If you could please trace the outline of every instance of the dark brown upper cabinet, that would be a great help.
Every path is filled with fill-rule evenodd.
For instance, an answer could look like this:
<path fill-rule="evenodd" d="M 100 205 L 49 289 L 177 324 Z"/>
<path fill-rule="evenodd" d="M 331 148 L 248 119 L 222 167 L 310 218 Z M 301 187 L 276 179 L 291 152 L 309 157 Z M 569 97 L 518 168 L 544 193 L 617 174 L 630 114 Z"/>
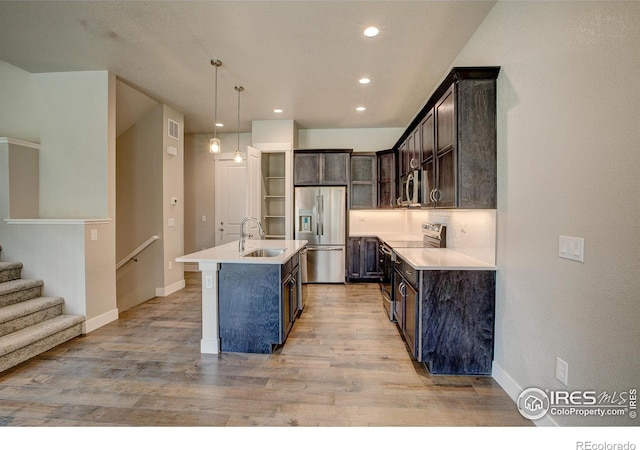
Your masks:
<path fill-rule="evenodd" d="M 352 153 L 351 158 L 350 199 L 350 209 L 369 209 L 376 208 L 377 204 L 377 159 L 375 153 Z"/>
<path fill-rule="evenodd" d="M 470 67 L 466 68 L 454 68 L 436 90 L 393 148 L 403 157 L 398 173 L 403 174 L 412 169 L 411 160 L 417 159 L 420 163 L 420 203 L 424 207 L 484 209 L 495 209 L 497 185 L 496 178 L 496 81 L 500 67 Z"/>
<path fill-rule="evenodd" d="M 397 170 L 396 157 L 397 153 L 393 150 L 386 150 L 377 152 L 377 176 L 378 180 L 377 197 L 377 208 L 389 209 L 392 208 L 396 205 L 396 176 Z"/>
<path fill-rule="evenodd" d="M 297 186 L 314 185 L 348 185 L 350 172 L 350 157 L 352 150 L 294 150 L 294 183 Z"/>

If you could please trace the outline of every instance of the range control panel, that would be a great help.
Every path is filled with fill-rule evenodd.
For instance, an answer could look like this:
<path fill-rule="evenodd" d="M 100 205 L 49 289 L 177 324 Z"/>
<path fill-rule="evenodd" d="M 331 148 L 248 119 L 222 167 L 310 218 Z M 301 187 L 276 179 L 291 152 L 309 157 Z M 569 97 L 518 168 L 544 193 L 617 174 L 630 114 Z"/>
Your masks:
<path fill-rule="evenodd" d="M 421 226 L 423 237 L 423 241 L 426 246 L 441 248 L 446 248 L 446 225 L 442 224 L 435 224 L 424 222 Z"/>

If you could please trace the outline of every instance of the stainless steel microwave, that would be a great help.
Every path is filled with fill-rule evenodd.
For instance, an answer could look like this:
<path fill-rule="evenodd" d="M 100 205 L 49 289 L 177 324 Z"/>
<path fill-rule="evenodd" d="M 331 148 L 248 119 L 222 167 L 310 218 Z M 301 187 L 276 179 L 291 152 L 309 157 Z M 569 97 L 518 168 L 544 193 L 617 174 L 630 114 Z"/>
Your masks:
<path fill-rule="evenodd" d="M 420 181 L 420 177 L 419 170 L 413 170 L 407 174 L 402 177 L 401 195 L 398 199 L 398 204 L 401 206 L 415 206 L 419 205 L 418 201 L 418 197 Z"/>

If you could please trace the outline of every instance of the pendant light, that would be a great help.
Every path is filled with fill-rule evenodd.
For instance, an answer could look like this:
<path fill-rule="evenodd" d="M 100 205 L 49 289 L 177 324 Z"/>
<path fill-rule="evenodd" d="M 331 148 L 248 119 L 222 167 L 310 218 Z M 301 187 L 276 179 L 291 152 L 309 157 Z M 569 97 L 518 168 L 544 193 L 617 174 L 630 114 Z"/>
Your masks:
<path fill-rule="evenodd" d="M 215 68 L 215 81 L 214 114 L 214 138 L 210 139 L 209 153 L 221 153 L 221 141 L 217 137 L 217 99 L 218 71 L 218 67 L 222 65 L 222 61 L 213 59 L 212 58 L 211 63 Z"/>
<path fill-rule="evenodd" d="M 238 113 L 237 122 L 237 149 L 234 155 L 234 162 L 239 163 L 239 164 L 243 162 L 242 156 L 240 152 L 240 93 L 245 89 L 241 86 L 235 86 L 234 90 L 235 89 L 238 93 L 238 105 L 237 109 Z"/>

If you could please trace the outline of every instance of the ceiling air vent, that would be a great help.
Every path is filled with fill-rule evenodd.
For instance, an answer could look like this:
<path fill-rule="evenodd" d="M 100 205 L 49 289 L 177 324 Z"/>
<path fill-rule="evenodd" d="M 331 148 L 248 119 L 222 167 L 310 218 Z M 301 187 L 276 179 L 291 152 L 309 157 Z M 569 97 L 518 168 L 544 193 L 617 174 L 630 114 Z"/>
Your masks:
<path fill-rule="evenodd" d="M 168 136 L 174 139 L 179 140 L 179 123 L 169 118 L 168 123 Z"/>

